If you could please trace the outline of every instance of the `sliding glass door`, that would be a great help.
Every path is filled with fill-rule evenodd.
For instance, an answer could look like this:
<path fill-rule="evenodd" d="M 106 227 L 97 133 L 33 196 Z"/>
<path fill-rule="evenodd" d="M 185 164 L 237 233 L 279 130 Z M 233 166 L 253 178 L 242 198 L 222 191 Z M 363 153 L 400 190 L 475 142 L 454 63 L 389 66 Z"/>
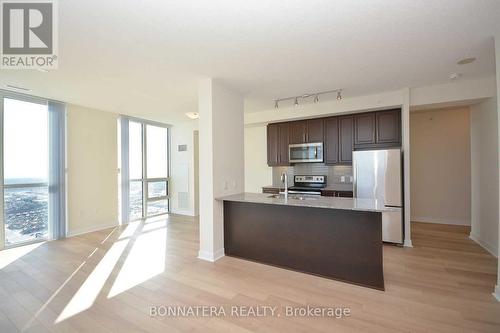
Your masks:
<path fill-rule="evenodd" d="M 3 142 L 0 142 L 3 150 L 2 201 L 3 214 L 2 226 L 4 247 L 8 247 L 34 241 L 47 239 L 49 234 L 48 212 L 49 208 L 49 188 L 48 184 L 49 170 L 49 140 L 48 107 L 46 102 L 28 98 L 14 97 L 2 97 L 3 111 L 2 129 L 3 133 Z"/>
<path fill-rule="evenodd" d="M 128 219 L 132 220 L 164 214 L 169 212 L 169 168 L 168 127 L 150 123 L 145 121 L 135 120 L 131 120 L 121 123 L 129 129 L 121 132 L 128 133 L 128 147 L 122 147 L 123 156 L 127 156 L 128 161 L 128 173 L 128 192 L 128 205 Z"/>

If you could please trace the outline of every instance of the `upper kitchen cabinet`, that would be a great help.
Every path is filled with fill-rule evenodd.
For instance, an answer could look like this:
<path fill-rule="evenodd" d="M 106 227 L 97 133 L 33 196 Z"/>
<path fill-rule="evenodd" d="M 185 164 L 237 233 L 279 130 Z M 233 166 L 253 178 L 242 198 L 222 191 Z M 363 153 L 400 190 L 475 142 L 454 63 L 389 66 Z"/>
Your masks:
<path fill-rule="evenodd" d="M 400 131 L 401 125 L 401 113 L 400 109 L 396 109 L 376 113 L 376 142 L 379 143 L 400 144 L 401 140 L 401 135 Z"/>
<path fill-rule="evenodd" d="M 358 114 L 354 116 L 355 122 L 355 126 L 354 145 L 356 146 L 370 144 L 374 144 L 376 139 L 375 132 L 375 113 L 365 113 L 361 114 Z"/>
<path fill-rule="evenodd" d="M 289 127 L 288 123 L 277 123 L 275 124 L 269 124 L 267 127 L 267 160 L 269 166 L 281 166 L 289 164 L 288 152 L 289 136 Z"/>
<path fill-rule="evenodd" d="M 324 140 L 324 120 L 325 119 L 322 118 L 318 119 L 313 119 L 307 120 L 307 141 L 308 143 L 312 143 L 323 142 Z"/>
<path fill-rule="evenodd" d="M 339 134 L 338 117 L 333 117 L 325 119 L 324 124 L 324 150 L 325 154 L 324 159 L 326 164 L 335 164 L 339 163 Z"/>
<path fill-rule="evenodd" d="M 293 144 L 312 143 L 323 142 L 324 138 L 324 121 L 321 117 L 320 119 L 315 119 L 299 121 L 294 121 L 289 123 L 289 143 Z"/>
<path fill-rule="evenodd" d="M 280 166 L 284 166 L 289 165 L 289 123 L 280 123 L 279 126 L 279 141 L 278 156 L 279 164 Z"/>
<path fill-rule="evenodd" d="M 385 148 L 393 146 L 400 146 L 401 142 L 401 114 L 400 109 L 393 109 L 393 110 L 365 113 L 355 115 L 355 124 L 354 147 L 357 149 L 370 149 Z"/>
<path fill-rule="evenodd" d="M 307 121 L 303 120 L 305 121 L 294 121 L 289 123 L 289 143 L 292 144 L 297 144 L 306 143 L 307 141 Z"/>
<path fill-rule="evenodd" d="M 348 164 L 352 163 L 352 152 L 354 148 L 354 116 L 342 116 L 338 117 L 339 127 L 339 163 Z"/>
<path fill-rule="evenodd" d="M 267 162 L 269 166 L 277 166 L 279 163 L 278 153 L 279 147 L 279 124 L 269 124 L 267 127 Z"/>

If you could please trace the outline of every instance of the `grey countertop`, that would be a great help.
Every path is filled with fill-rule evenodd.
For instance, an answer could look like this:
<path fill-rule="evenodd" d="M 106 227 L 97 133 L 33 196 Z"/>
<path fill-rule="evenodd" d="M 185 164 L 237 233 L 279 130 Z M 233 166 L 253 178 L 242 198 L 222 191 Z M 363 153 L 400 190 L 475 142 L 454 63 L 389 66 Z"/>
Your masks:
<path fill-rule="evenodd" d="M 272 195 L 264 193 L 250 193 L 246 192 L 227 196 L 219 197 L 215 200 L 224 201 L 244 202 L 266 204 L 283 205 L 305 207 L 335 209 L 362 211 L 384 212 L 391 211 L 399 211 L 400 208 L 385 207 L 383 203 L 377 200 L 369 199 L 343 198 L 316 196 L 302 196 L 289 194 L 288 199 L 285 199 L 284 196 L 275 197 Z M 303 197 L 302 201 L 299 197 Z"/>
<path fill-rule="evenodd" d="M 325 187 L 320 190 L 331 191 L 348 191 L 352 192 L 353 190 L 352 184 L 346 184 L 336 184 Z M 263 186 L 262 188 L 282 189 L 285 187 L 282 185 L 277 186 L 271 185 L 267 186 Z M 290 187 L 292 186 L 294 185 L 290 185 Z"/>

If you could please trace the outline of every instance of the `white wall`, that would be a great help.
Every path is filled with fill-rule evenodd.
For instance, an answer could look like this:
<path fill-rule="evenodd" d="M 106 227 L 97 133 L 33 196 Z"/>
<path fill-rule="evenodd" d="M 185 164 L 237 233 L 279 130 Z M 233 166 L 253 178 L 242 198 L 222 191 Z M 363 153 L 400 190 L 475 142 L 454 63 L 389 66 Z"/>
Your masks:
<path fill-rule="evenodd" d="M 72 235 L 113 226 L 118 224 L 118 192 L 117 137 L 117 114 L 90 109 L 74 105 L 68 105 L 67 128 L 67 196 L 68 234 Z"/>
<path fill-rule="evenodd" d="M 171 128 L 171 187 L 170 191 L 171 195 L 170 206 L 172 213 L 193 216 L 197 215 L 196 208 L 196 201 L 195 187 L 196 183 L 195 166 L 195 152 L 194 131 L 198 129 L 198 120 L 188 120 L 186 121 L 173 124 Z M 187 151 L 178 151 L 178 145 L 187 145 Z"/>
<path fill-rule="evenodd" d="M 416 112 L 412 112 L 410 117 L 411 149 L 411 221 L 465 225 L 470 225 L 470 183 L 471 179 L 470 170 L 471 157 L 470 152 L 470 116 L 468 107 L 460 107 Z"/>
<path fill-rule="evenodd" d="M 471 108 L 471 190 L 472 194 L 471 207 L 471 237 L 489 251 L 496 256 L 498 252 L 499 195 L 498 142 L 498 134 L 497 107 L 495 98 L 490 98 L 485 101 Z"/>
<path fill-rule="evenodd" d="M 267 165 L 267 129 L 266 125 L 260 125 L 256 126 L 249 126 L 245 127 L 245 192 L 261 192 L 261 187 L 272 185 L 272 168 Z"/>
<path fill-rule="evenodd" d="M 199 173 L 200 185 L 200 243 L 199 258 L 210 261 L 214 261 L 224 255 L 223 242 L 223 219 L 222 202 L 215 200 L 219 196 L 243 192 L 244 186 L 244 131 L 243 98 L 239 94 L 232 91 L 213 79 L 201 80 L 199 86 L 199 101 L 200 169 Z"/>

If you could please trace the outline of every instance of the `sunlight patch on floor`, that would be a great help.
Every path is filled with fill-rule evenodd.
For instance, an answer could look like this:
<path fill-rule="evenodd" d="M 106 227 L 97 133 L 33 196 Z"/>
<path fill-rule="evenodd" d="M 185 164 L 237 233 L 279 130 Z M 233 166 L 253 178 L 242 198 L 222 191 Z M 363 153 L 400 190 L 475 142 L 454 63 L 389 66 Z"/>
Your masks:
<path fill-rule="evenodd" d="M 63 310 L 55 322 L 56 324 L 90 308 L 101 291 L 106 281 L 110 275 L 130 240 L 122 240 L 114 243 L 105 255 L 80 287 L 73 297 Z"/>
<path fill-rule="evenodd" d="M 134 243 L 108 295 L 109 299 L 161 273 L 165 270 L 166 240 L 166 227 L 143 233 L 135 239 Z"/>
<path fill-rule="evenodd" d="M 137 229 L 141 223 L 141 221 L 135 221 L 128 223 L 128 224 L 124 231 L 120 234 L 119 239 L 123 239 L 128 238 L 134 235 Z"/>
<path fill-rule="evenodd" d="M 26 245 L 0 251 L 0 269 L 4 268 L 10 264 L 24 256 L 40 246 L 46 242 L 40 242 L 34 244 Z"/>

